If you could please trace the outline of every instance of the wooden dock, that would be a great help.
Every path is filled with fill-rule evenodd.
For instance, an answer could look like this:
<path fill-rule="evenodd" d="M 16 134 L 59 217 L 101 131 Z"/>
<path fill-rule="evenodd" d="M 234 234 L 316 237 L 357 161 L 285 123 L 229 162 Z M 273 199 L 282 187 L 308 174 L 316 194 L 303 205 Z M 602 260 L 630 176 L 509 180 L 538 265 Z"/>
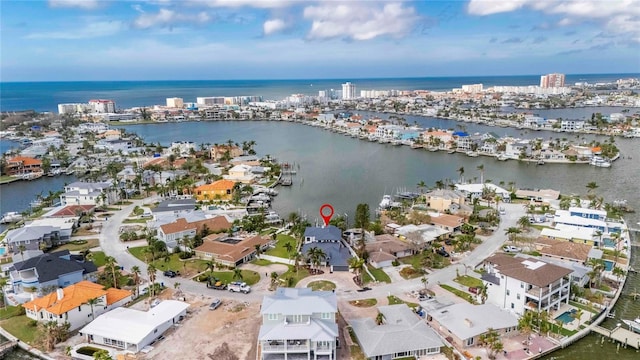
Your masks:
<path fill-rule="evenodd" d="M 1 344 L 0 345 L 0 358 L 2 358 L 7 353 L 17 346 L 17 342 L 15 341 L 7 341 Z"/>
<path fill-rule="evenodd" d="M 612 329 L 608 329 L 598 326 L 594 326 L 591 330 L 606 337 L 614 340 L 626 346 L 630 346 L 636 349 L 640 349 L 640 334 L 631 331 L 626 329 L 622 326 Z"/>

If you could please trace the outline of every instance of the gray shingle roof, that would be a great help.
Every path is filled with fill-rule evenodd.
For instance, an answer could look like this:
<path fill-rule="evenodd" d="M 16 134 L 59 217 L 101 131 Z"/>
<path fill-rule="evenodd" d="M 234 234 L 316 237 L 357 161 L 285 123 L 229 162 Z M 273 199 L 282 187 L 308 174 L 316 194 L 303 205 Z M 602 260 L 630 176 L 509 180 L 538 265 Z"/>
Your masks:
<path fill-rule="evenodd" d="M 163 201 L 156 207 L 152 209 L 152 213 L 169 212 L 179 211 L 194 210 L 195 208 L 195 203 L 196 203 L 195 199 L 179 199 L 177 200 L 167 200 Z"/>
<path fill-rule="evenodd" d="M 65 259 L 64 256 L 69 256 L 69 251 L 66 250 L 53 253 L 47 253 L 19 262 L 13 264 L 15 270 L 19 271 L 34 268 L 36 269 L 38 276 L 38 281 L 41 283 L 57 279 L 63 275 L 79 271 L 81 271 L 85 274 L 97 271 L 96 265 L 89 261 L 82 263 Z"/>
<path fill-rule="evenodd" d="M 316 241 L 323 240 L 332 240 L 334 241 L 341 240 L 342 236 L 342 231 L 338 228 L 332 225 L 325 227 L 307 227 L 305 230 L 304 237 L 315 237 Z"/>
<path fill-rule="evenodd" d="M 40 240 L 45 236 L 60 230 L 58 227 L 50 226 L 26 226 L 18 229 L 11 230 L 7 233 L 6 238 L 9 243 Z"/>
<path fill-rule="evenodd" d="M 446 328 L 458 338 L 464 340 L 483 334 L 490 328 L 497 330 L 509 327 L 515 327 L 519 324 L 516 316 L 491 304 L 478 305 L 474 305 L 467 303 L 459 303 L 428 313 L 435 320 L 441 325 Z"/>
<path fill-rule="evenodd" d="M 367 358 L 409 351 L 432 348 L 438 348 L 444 345 L 437 333 L 432 329 L 405 304 L 382 306 L 378 308 L 379 312 L 383 314 L 385 319 L 383 325 L 377 325 L 373 319 L 369 318 L 352 320 L 351 325 Z"/>

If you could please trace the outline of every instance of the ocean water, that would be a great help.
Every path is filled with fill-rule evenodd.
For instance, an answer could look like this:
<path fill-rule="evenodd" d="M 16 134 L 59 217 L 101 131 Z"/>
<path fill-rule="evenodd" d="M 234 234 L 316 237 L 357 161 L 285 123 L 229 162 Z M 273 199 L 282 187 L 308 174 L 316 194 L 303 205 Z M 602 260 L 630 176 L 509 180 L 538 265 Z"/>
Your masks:
<path fill-rule="evenodd" d="M 356 85 L 357 93 L 364 89 L 387 89 L 410 90 L 422 89 L 436 91 L 449 90 L 465 84 L 483 83 L 485 87 L 497 85 L 539 85 L 539 75 L 524 75 L 520 76 L 497 76 L 405 78 L 366 79 L 315 79 L 293 80 L 231 80 L 173 81 L 115 81 L 83 82 L 0 82 L 0 111 L 34 110 L 39 111 L 57 111 L 57 104 L 62 103 L 86 102 L 91 99 L 102 98 L 115 100 L 118 108 L 164 104 L 167 97 L 181 97 L 186 102 L 195 102 L 196 97 L 209 96 L 262 96 L 266 100 L 278 100 L 292 94 L 317 95 L 319 90 L 340 89 L 343 82 L 350 81 Z M 638 77 L 638 74 L 577 74 L 566 76 L 566 83 L 585 82 L 593 83 L 602 82 L 611 82 L 621 78 Z"/>

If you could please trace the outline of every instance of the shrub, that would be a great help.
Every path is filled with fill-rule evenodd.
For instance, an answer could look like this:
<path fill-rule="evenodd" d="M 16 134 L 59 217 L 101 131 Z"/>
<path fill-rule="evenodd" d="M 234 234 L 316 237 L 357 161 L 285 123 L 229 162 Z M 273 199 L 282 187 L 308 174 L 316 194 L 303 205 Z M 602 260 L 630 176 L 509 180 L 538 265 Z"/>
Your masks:
<path fill-rule="evenodd" d="M 76 350 L 77 353 L 80 354 L 93 357 L 94 353 L 95 353 L 101 350 L 101 349 L 96 348 L 88 346 L 84 346 Z"/>
<path fill-rule="evenodd" d="M 397 259 L 392 261 L 392 266 L 399 266 L 400 264 L 400 263 Z"/>

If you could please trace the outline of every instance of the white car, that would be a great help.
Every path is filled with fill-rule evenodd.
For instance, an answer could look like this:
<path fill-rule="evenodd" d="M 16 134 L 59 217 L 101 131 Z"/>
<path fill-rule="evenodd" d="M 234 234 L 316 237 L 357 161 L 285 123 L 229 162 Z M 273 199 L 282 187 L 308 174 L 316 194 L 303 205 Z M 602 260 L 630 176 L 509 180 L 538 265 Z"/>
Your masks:
<path fill-rule="evenodd" d="M 508 252 L 520 252 L 521 250 L 521 249 L 515 246 L 504 246 L 503 249 L 503 251 Z"/>

